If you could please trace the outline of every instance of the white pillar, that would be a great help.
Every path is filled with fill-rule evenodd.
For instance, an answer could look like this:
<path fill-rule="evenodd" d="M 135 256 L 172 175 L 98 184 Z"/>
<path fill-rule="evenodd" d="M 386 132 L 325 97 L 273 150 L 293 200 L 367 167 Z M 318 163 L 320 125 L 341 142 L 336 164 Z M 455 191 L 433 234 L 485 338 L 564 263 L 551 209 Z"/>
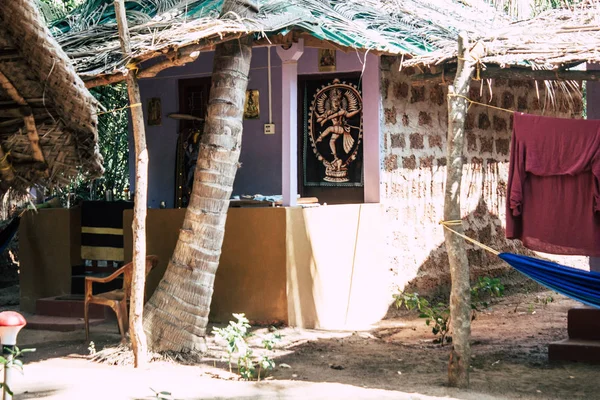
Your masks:
<path fill-rule="evenodd" d="M 303 39 L 299 39 L 299 42 L 286 49 L 281 46 L 276 47 L 278 56 L 282 59 L 282 184 L 283 206 L 295 206 L 297 203 L 298 185 L 298 148 L 297 144 L 298 142 L 298 103 L 297 62 L 304 50 Z"/>
<path fill-rule="evenodd" d="M 365 58 L 365 67 L 362 79 L 363 111 L 363 157 L 364 179 L 364 203 L 380 203 L 380 171 L 381 165 L 380 156 L 381 152 L 380 125 L 380 107 L 381 103 L 380 78 L 380 58 L 373 54 L 368 54 Z"/>

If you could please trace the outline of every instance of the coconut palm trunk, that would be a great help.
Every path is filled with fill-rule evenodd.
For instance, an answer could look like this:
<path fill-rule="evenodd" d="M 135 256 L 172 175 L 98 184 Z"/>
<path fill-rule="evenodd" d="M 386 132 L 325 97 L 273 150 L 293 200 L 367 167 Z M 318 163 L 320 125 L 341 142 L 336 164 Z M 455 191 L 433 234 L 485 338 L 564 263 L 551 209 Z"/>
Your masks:
<path fill-rule="evenodd" d="M 204 349 L 204 341 L 213 291 L 213 286 L 221 251 L 228 207 L 241 150 L 243 123 L 243 109 L 252 52 L 252 38 L 248 36 L 217 45 L 213 65 L 212 82 L 205 124 L 195 171 L 193 189 L 175 250 L 162 280 L 145 308 L 144 329 L 147 335 L 149 347 L 155 351 L 198 351 Z M 225 17 L 229 13 L 235 18 L 252 16 L 259 10 L 251 0 L 225 0 L 221 15 Z"/>

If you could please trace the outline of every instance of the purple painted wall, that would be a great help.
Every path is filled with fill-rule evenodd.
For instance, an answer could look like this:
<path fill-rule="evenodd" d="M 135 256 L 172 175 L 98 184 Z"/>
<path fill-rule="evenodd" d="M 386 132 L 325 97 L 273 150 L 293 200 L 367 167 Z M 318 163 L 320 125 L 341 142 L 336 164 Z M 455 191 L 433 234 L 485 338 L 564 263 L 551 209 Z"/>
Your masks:
<path fill-rule="evenodd" d="M 282 122 L 281 99 L 281 62 L 274 48 L 271 48 L 272 116 L 273 120 L 269 122 L 267 48 L 256 48 L 253 52 L 248 88 L 260 90 L 260 120 L 244 120 L 244 130 L 240 160 L 242 165 L 237 174 L 232 195 L 249 194 L 281 194 L 281 151 L 282 145 L 281 126 Z M 149 154 L 149 182 L 148 207 L 158 208 L 161 201 L 165 201 L 168 208 L 172 208 L 174 204 L 175 160 L 178 129 L 179 122 L 166 116 L 171 113 L 178 112 L 178 79 L 211 76 L 213 52 L 201 54 L 195 62 L 182 67 L 166 70 L 155 78 L 139 81 L 145 117 L 147 114 L 148 98 L 160 97 L 162 105 L 162 126 L 146 126 L 146 131 Z M 357 53 L 344 53 L 337 51 L 337 72 L 363 71 L 363 56 Z M 319 74 L 317 61 L 318 49 L 307 49 L 298 62 L 298 75 Z M 134 191 L 134 156 L 133 139 L 130 131 L 130 158 L 131 186 Z M 276 126 L 275 135 L 264 135 L 263 124 L 273 122 Z M 372 61 L 378 67 L 378 57 L 370 55 L 367 59 Z M 372 104 L 378 108 L 379 101 L 368 102 L 365 98 L 365 105 Z M 372 84 L 379 88 L 379 79 Z"/>
<path fill-rule="evenodd" d="M 160 97 L 162 105 L 162 126 L 146 126 L 146 131 L 149 153 L 149 182 L 148 205 L 152 208 L 158 208 L 161 201 L 165 201 L 168 208 L 174 207 L 174 191 L 178 121 L 167 117 L 169 113 L 179 112 L 178 80 L 207 76 L 211 76 L 213 56 L 213 52 L 201 54 L 195 62 L 182 67 L 166 70 L 155 78 L 139 81 L 145 116 L 149 97 Z M 257 48 L 253 52 L 248 88 L 260 90 L 260 120 L 244 120 L 244 130 L 240 160 L 242 166 L 238 171 L 234 185 L 233 194 L 277 194 L 281 192 L 281 160 L 279 156 L 281 147 L 281 137 L 279 129 L 275 135 L 264 135 L 263 125 L 268 122 L 268 95 L 267 48 Z M 272 76 L 273 121 L 278 129 L 281 125 L 281 112 L 279 99 L 281 98 L 281 62 L 271 48 Z M 134 178 L 134 159 L 132 138 L 130 137 L 130 163 L 132 182 Z"/>

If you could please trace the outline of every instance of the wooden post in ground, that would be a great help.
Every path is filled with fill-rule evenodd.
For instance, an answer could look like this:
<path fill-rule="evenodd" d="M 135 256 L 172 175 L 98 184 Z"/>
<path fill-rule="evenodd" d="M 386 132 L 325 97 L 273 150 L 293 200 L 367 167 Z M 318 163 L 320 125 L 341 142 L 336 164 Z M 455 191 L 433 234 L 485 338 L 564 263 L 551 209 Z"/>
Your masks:
<path fill-rule="evenodd" d="M 143 328 L 143 308 L 146 272 L 145 262 L 146 254 L 146 225 L 148 174 L 148 154 L 146 143 L 143 114 L 143 110 L 141 106 L 141 98 L 137 78 L 132 70 L 127 76 L 127 84 L 133 128 L 136 161 L 135 166 L 135 191 L 133 225 L 133 272 L 131 290 L 129 321 L 129 330 L 134 356 L 134 366 L 139 367 L 145 365 L 147 361 L 147 345 L 146 338 Z M 131 54 L 130 40 L 124 4 L 124 0 L 115 0 L 114 4 L 117 20 L 120 41 L 123 52 L 126 58 Z"/>
<path fill-rule="evenodd" d="M 448 125 L 447 148 L 447 171 L 444 210 L 444 217 L 445 221 L 461 220 L 460 199 L 463 161 L 464 128 L 468 105 L 467 97 L 475 65 L 474 55 L 470 54 L 467 35 L 463 32 L 458 35 L 458 67 L 454 83 L 448 87 Z M 463 239 L 448 230 L 444 230 L 445 242 L 449 260 L 452 285 L 450 299 L 450 305 L 452 337 L 452 347 L 448 368 L 449 386 L 465 388 L 469 386 L 469 379 L 471 311 L 469 272 L 468 261 Z M 452 226 L 456 231 L 463 232 L 462 225 Z"/>

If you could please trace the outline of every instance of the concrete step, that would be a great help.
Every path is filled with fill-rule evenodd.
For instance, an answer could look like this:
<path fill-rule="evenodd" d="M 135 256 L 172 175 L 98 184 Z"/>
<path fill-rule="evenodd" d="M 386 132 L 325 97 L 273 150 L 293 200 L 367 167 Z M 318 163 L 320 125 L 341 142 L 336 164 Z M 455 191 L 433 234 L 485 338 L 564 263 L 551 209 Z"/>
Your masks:
<path fill-rule="evenodd" d="M 561 341 L 555 342 L 549 344 L 548 355 L 550 362 L 563 361 L 575 361 L 593 363 L 600 363 L 600 341 L 596 341 L 575 339 L 566 339 Z"/>
<path fill-rule="evenodd" d="M 27 318 L 27 324 L 24 329 L 57 331 L 61 332 L 65 332 L 85 329 L 84 321 L 83 318 L 73 318 L 56 316 L 38 315 L 34 315 Z M 90 326 L 100 325 L 105 320 L 94 318 L 89 320 Z"/>
<path fill-rule="evenodd" d="M 84 318 L 84 304 L 83 297 L 70 295 L 72 296 L 61 296 L 38 299 L 36 302 L 36 315 L 45 316 L 76 318 Z M 94 304 L 90 304 L 89 311 L 89 317 L 93 319 L 104 319 L 113 314 L 110 308 L 100 305 Z"/>
<path fill-rule="evenodd" d="M 568 334 L 570 339 L 595 340 L 600 342 L 600 309 L 589 307 L 576 307 L 578 308 L 573 308 L 568 311 Z"/>

